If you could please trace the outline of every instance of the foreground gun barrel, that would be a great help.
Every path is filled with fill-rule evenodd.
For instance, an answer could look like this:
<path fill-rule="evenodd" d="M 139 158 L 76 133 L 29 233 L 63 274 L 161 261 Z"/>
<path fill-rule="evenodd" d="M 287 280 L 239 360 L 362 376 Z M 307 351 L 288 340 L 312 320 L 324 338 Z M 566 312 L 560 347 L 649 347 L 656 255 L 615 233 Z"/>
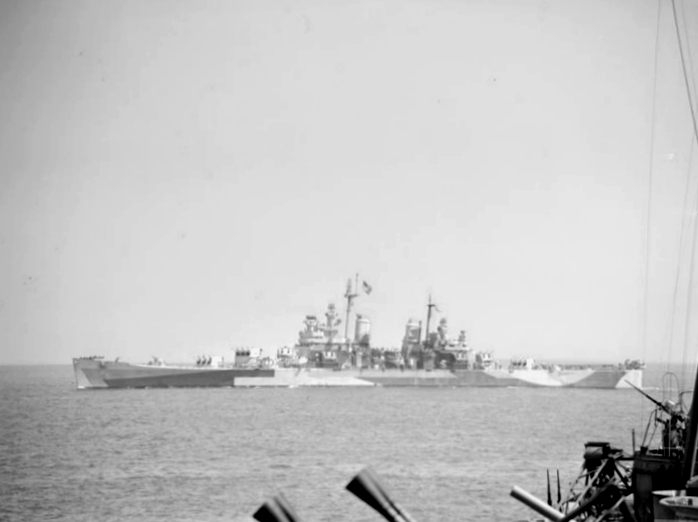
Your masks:
<path fill-rule="evenodd" d="M 378 478 L 370 468 L 366 468 L 354 477 L 345 488 L 374 509 L 379 513 L 389 522 L 416 522 L 408 513 L 392 500 L 390 496 L 380 482 Z"/>
<path fill-rule="evenodd" d="M 514 486 L 509 494 L 546 518 L 554 522 L 559 522 L 566 517 L 564 514 L 554 509 L 536 497 L 521 488 Z"/>
<path fill-rule="evenodd" d="M 283 494 L 280 493 L 266 501 L 252 516 L 259 522 L 301 522 L 301 521 Z"/>

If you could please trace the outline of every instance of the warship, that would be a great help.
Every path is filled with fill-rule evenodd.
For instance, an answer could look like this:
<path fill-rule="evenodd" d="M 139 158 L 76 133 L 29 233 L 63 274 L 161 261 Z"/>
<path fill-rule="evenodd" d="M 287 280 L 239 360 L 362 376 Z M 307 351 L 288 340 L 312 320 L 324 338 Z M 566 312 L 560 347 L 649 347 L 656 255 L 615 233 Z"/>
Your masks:
<path fill-rule="evenodd" d="M 468 346 L 466 330 L 461 330 L 456 338 L 450 338 L 447 318 L 441 317 L 435 331 L 430 330 L 432 320 L 439 309 L 429 296 L 424 327 L 422 321 L 411 319 L 407 322 L 401 346 L 393 349 L 372 347 L 370 338 L 371 320 L 361 312 L 352 314 L 360 287 L 367 296 L 373 289 L 365 280 L 359 288 L 358 274 L 354 280 L 348 279 L 345 293 L 346 305 L 343 336 L 340 331 L 342 319 L 335 305 L 331 302 L 326 309 L 324 322 L 315 315 L 307 315 L 295 346 L 278 349 L 275 356 L 265 356 L 260 348 L 235 349 L 227 363 L 223 357 L 200 356 L 195 364 L 183 365 L 167 364 L 155 356 L 149 363 L 133 364 L 117 360 L 109 361 L 101 357 L 86 357 L 73 359 L 76 388 L 175 387 L 295 387 L 316 386 L 455 387 L 544 387 L 618 389 L 642 386 L 644 363 L 627 360 L 620 364 L 594 365 L 542 364 L 531 358 L 513 358 L 506 366 L 495 360 L 490 351 L 475 351 Z M 353 336 L 349 328 L 353 319 Z"/>

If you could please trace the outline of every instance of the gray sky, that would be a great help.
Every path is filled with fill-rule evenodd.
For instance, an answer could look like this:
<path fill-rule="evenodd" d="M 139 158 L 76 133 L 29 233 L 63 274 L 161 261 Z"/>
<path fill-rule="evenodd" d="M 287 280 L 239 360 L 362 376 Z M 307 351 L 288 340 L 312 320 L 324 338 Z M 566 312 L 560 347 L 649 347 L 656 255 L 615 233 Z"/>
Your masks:
<path fill-rule="evenodd" d="M 656 1 L 388 1 L 384 2 L 129 0 L 95 2 L 0 0 L 0 363 L 68 363 L 73 356 L 98 354 L 142 362 L 154 354 L 169 360 L 224 350 L 230 344 L 271 348 L 294 344 L 305 314 L 321 314 L 330 300 L 341 306 L 345 280 L 358 272 L 374 289 L 356 308 L 371 318 L 374 345 L 398 346 L 408 317 L 423 318 L 429 292 L 449 319 L 451 330 L 467 329 L 473 348 L 495 349 L 495 357 L 619 360 L 630 358 L 658 359 L 683 353 L 683 333 L 674 334 L 672 351 L 668 349 L 669 321 L 691 147 L 690 119 L 669 3 L 664 3 L 660 20 L 656 116 L 652 141 L 652 99 L 658 10 Z M 643 350 L 643 291 L 650 150 L 654 150 L 647 344 Z M 697 6 L 678 4 L 688 19 L 698 20 Z"/>

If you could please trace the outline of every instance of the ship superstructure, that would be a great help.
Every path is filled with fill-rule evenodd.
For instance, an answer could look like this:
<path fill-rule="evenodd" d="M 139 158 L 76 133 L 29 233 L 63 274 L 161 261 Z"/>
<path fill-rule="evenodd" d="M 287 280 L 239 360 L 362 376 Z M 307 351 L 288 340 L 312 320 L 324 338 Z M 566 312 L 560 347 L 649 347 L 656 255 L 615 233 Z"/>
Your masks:
<path fill-rule="evenodd" d="M 437 317 L 441 312 L 430 297 L 427 304 L 426 321 L 411 319 L 406 324 L 401 345 L 394 349 L 372 347 L 371 342 L 371 321 L 362 313 L 357 311 L 353 325 L 354 335 L 350 337 L 353 305 L 357 296 L 358 275 L 354 282 L 348 281 L 346 294 L 347 306 L 344 322 L 334 304 L 328 305 L 323 323 L 316 315 L 307 315 L 297 343 L 293 348 L 284 348 L 278 351 L 278 367 L 274 378 L 236 379 L 237 386 L 321 386 L 510 387 L 627 388 L 631 385 L 642 386 L 643 365 L 627 360 L 625 365 L 550 365 L 538 363 L 532 359 L 514 360 L 507 367 L 499 363 L 492 357 L 492 352 L 475 350 L 469 346 L 466 331 L 461 329 L 456 337 L 449 336 L 449 321 L 443 316 Z M 438 320 L 435 330 L 429 329 L 433 320 Z"/>
<path fill-rule="evenodd" d="M 355 282 L 348 280 L 344 297 L 346 298 L 346 317 L 344 323 L 344 335 L 340 336 L 341 319 L 334 303 L 329 303 L 325 315 L 325 321 L 321 322 L 316 315 L 306 315 L 304 322 L 304 329 L 299 332 L 298 341 L 295 349 L 298 362 L 304 362 L 312 367 L 321 368 L 341 368 L 362 367 L 370 350 L 370 320 L 366 315 L 356 314 L 353 337 L 350 337 L 351 312 L 353 307 L 354 301 L 358 296 L 358 273 Z M 370 294 L 370 286 L 364 282 L 364 291 Z"/>
<path fill-rule="evenodd" d="M 435 332 L 430 331 L 430 325 L 434 312 L 440 312 L 430 295 L 427 306 L 426 327 L 423 341 L 422 337 L 422 322 L 411 318 L 407 323 L 402 344 L 402 353 L 408 368 L 431 370 L 438 369 L 445 369 L 453 371 L 462 370 L 483 370 L 498 367 L 489 352 L 476 351 L 469 347 L 466 330 L 460 330 L 457 337 L 449 337 L 449 327 L 447 317 L 442 317 L 439 321 Z"/>

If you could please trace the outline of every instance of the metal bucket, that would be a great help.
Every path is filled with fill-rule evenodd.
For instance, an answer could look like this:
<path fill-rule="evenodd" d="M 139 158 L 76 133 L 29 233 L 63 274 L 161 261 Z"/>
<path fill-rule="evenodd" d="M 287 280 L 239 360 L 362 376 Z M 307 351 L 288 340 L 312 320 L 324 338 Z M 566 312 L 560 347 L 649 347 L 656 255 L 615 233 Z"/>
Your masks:
<path fill-rule="evenodd" d="M 674 520 L 675 518 L 673 511 L 659 502 L 663 499 L 670 497 L 675 497 L 683 492 L 679 490 L 660 490 L 652 492 L 654 521 L 659 522 L 665 520 Z"/>
<path fill-rule="evenodd" d="M 665 498 L 660 501 L 661 505 L 670 509 L 674 512 L 676 520 L 698 520 L 698 497 L 680 495 L 678 496 Z"/>

